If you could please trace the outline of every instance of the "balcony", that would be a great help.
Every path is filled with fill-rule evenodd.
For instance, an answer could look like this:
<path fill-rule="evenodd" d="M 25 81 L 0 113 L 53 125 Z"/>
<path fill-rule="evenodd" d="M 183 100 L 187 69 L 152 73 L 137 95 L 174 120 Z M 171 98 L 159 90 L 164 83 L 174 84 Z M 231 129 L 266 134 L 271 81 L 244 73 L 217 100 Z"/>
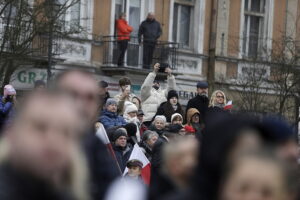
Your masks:
<path fill-rule="evenodd" d="M 145 74 L 152 70 L 143 67 L 143 44 L 139 45 L 137 37 L 131 37 L 128 46 L 124 61 L 124 65 L 120 66 L 117 65 L 118 58 L 120 53 L 118 46 L 118 41 L 116 36 L 103 36 L 101 40 L 103 53 L 103 63 L 101 69 L 105 72 L 111 74 L 119 74 L 123 72 L 127 72 L 140 73 Z M 155 63 L 165 63 L 169 64 L 173 71 L 177 66 L 177 62 L 178 58 L 177 56 L 177 52 L 179 45 L 178 43 L 169 42 L 163 41 L 158 41 L 155 48 L 154 52 L 151 67 Z"/>

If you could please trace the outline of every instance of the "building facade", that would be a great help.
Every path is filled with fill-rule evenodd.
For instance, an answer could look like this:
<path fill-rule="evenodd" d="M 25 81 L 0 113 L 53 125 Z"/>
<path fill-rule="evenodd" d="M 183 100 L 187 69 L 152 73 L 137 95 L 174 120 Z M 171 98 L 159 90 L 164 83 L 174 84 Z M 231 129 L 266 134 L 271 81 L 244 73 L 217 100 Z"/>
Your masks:
<path fill-rule="evenodd" d="M 60 56 L 61 62 L 57 62 L 51 69 L 55 72 L 71 67 L 81 67 L 90 69 L 100 78 L 109 82 L 110 88 L 113 94 L 118 91 L 118 79 L 123 76 L 131 77 L 134 92 L 139 94 L 141 85 L 149 71 L 141 68 L 142 56 L 142 48 L 136 40 L 138 28 L 149 12 L 154 12 L 157 20 L 161 23 L 163 33 L 160 39 L 164 46 L 160 47 L 168 50 L 168 56 L 164 61 L 168 62 L 171 55 L 181 101 L 184 104 L 196 94 L 196 81 L 206 80 L 211 84 L 212 89 L 220 87 L 227 91 L 231 99 L 237 98 L 234 93 L 238 90 L 234 86 L 253 65 L 253 60 L 268 60 L 269 53 L 274 47 L 274 42 L 288 36 L 296 40 L 300 37 L 298 22 L 300 11 L 300 0 L 82 0 L 65 14 L 68 27 L 75 23 L 83 27 L 83 32 L 73 35 L 74 40 L 63 40 L 61 47 L 62 54 Z M 126 57 L 126 63 L 124 67 L 117 67 L 114 61 L 116 56 L 115 21 L 121 12 L 126 12 L 129 24 L 134 28 Z M 20 69 L 13 78 L 16 85 L 21 89 L 31 87 L 33 78 L 45 77 L 42 69 L 30 69 L 25 71 Z M 255 68 L 260 68 L 267 78 L 272 76 L 271 65 L 263 65 L 257 64 Z"/>

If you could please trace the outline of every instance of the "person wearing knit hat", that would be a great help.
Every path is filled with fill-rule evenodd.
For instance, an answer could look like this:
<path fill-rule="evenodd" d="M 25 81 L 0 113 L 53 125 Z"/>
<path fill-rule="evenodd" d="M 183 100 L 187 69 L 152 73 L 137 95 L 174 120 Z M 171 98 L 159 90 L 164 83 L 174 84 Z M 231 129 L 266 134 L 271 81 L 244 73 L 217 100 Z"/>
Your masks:
<path fill-rule="evenodd" d="M 174 113 L 171 118 L 171 124 L 178 124 L 182 125 L 183 123 L 183 119 L 182 115 L 178 113 Z"/>
<path fill-rule="evenodd" d="M 98 120 L 99 123 L 100 121 L 103 125 L 105 129 L 108 129 L 117 126 L 123 126 L 127 124 L 127 123 L 122 116 L 118 115 L 117 110 L 117 103 L 115 99 L 111 98 L 107 100 L 105 108 L 102 112 Z"/>
<path fill-rule="evenodd" d="M 113 134 L 113 149 L 115 153 L 115 155 L 119 165 L 122 172 L 125 170 L 127 162 L 129 159 L 132 151 L 132 147 L 127 143 L 127 133 L 126 129 L 122 128 L 118 128 Z"/>
<path fill-rule="evenodd" d="M 0 120 L 0 132 L 2 128 L 3 130 L 4 125 L 6 125 L 14 115 L 14 107 L 17 102 L 16 99 L 16 91 L 12 85 L 5 85 L 2 98 L 1 97 L 0 108 L 0 113 L 1 111 Z"/>
<path fill-rule="evenodd" d="M 162 135 L 164 132 L 166 125 L 166 117 L 162 115 L 157 115 L 154 120 L 152 124 L 149 128 L 151 130 L 156 132 L 160 135 Z"/>
<path fill-rule="evenodd" d="M 130 136 L 129 142 L 133 145 L 136 143 L 141 141 L 140 126 L 142 125 L 137 117 L 138 107 L 137 109 L 136 105 L 130 102 L 125 102 L 125 108 L 124 117 L 125 121 L 129 124 L 125 125 L 133 128 L 130 128 L 131 133 L 130 134 L 128 130 L 129 138 Z"/>
<path fill-rule="evenodd" d="M 162 103 L 159 107 L 157 111 L 156 115 L 163 115 L 165 116 L 168 123 L 171 123 L 171 118 L 173 114 L 178 113 L 182 116 L 184 115 L 184 113 L 182 107 L 178 101 L 178 93 L 174 90 L 172 90 L 168 92 L 167 101 Z"/>
<path fill-rule="evenodd" d="M 124 128 L 117 128 L 119 129 L 115 130 L 112 136 L 112 142 L 114 142 L 119 138 L 122 136 L 127 137 L 127 130 Z"/>
<path fill-rule="evenodd" d="M 174 98 L 174 97 L 178 100 L 179 97 L 177 92 L 174 90 L 170 90 L 168 93 L 167 99 L 168 101 L 172 98 Z"/>
<path fill-rule="evenodd" d="M 129 122 L 134 122 L 134 123 L 138 122 L 137 116 L 138 110 L 138 108 L 132 103 L 127 101 L 124 105 L 125 109 L 124 114 L 123 116 L 126 121 L 126 122 L 131 123 Z"/>
<path fill-rule="evenodd" d="M 106 108 L 111 105 L 115 105 L 116 107 L 114 110 L 118 109 L 117 108 L 117 102 L 114 98 L 111 98 L 107 99 L 105 106 L 106 104 Z"/>

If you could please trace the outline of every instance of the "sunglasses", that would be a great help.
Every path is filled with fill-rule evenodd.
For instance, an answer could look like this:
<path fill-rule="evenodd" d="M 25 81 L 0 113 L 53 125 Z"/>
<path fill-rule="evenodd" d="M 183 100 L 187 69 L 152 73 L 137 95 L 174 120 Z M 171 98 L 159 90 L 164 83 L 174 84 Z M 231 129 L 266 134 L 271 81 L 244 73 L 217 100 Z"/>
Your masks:
<path fill-rule="evenodd" d="M 217 98 L 221 98 L 224 99 L 224 96 L 217 96 Z"/>

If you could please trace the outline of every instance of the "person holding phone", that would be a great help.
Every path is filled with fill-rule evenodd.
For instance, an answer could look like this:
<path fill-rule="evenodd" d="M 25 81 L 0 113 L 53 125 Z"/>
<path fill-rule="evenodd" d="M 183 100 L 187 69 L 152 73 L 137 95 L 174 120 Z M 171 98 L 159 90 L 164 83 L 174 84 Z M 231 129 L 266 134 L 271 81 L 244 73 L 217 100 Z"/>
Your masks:
<path fill-rule="evenodd" d="M 0 131 L 2 130 L 4 126 L 8 123 L 12 116 L 14 111 L 14 106 L 15 106 L 17 102 L 16 97 L 16 91 L 12 85 L 5 85 L 4 90 L 3 96 L 2 96 L 0 104 Z"/>
<path fill-rule="evenodd" d="M 131 81 L 128 77 L 124 77 L 119 80 L 120 93 L 118 94 L 114 97 L 117 102 L 118 110 L 118 114 L 123 115 L 125 110 L 124 107 L 125 100 L 126 101 L 130 101 L 128 102 L 134 103 L 134 98 L 138 98 L 135 94 L 131 93 Z"/>
<path fill-rule="evenodd" d="M 159 106 L 163 102 L 167 101 L 167 96 L 169 91 L 172 90 L 176 90 L 176 83 L 175 78 L 172 74 L 172 71 L 170 67 L 165 68 L 164 72 L 167 73 L 167 88 L 163 90 L 160 86 L 160 83 L 156 80 L 155 79 L 160 69 L 161 65 L 158 63 L 154 64 L 154 68 L 153 72 L 150 72 L 144 82 L 141 88 L 141 95 L 142 109 L 145 115 L 144 118 L 144 123 L 146 126 L 150 126 L 153 118 L 156 113 Z"/>

